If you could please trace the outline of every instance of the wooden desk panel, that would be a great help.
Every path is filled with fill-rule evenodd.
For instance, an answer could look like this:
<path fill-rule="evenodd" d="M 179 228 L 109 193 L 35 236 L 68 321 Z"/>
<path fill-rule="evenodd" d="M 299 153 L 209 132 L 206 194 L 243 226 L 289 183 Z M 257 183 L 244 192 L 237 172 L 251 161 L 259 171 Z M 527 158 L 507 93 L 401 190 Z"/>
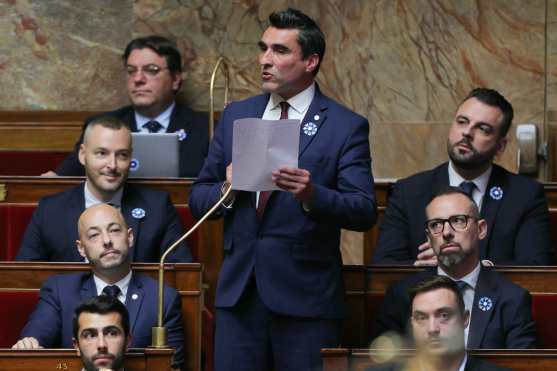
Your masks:
<path fill-rule="evenodd" d="M 0 349 L 0 370 L 29 371 L 45 370 L 60 371 L 79 371 L 83 368 L 81 361 L 74 349 L 38 350 L 22 350 Z M 144 349 L 131 349 L 126 354 L 124 367 L 126 371 L 161 371 L 170 369 L 171 356 L 175 350 L 168 348 L 155 349 L 150 347 Z"/>
<path fill-rule="evenodd" d="M 510 368 L 515 371 L 552 371 L 557 370 L 557 350 L 477 350 L 469 352 L 470 355 L 501 366 Z M 323 349 L 321 352 L 323 360 L 324 371 L 362 371 L 377 364 L 370 358 L 375 352 L 370 352 L 366 349 L 353 349 L 338 348 L 334 349 Z M 402 352 L 401 358 L 406 358 L 412 355 L 412 351 L 408 350 Z"/>

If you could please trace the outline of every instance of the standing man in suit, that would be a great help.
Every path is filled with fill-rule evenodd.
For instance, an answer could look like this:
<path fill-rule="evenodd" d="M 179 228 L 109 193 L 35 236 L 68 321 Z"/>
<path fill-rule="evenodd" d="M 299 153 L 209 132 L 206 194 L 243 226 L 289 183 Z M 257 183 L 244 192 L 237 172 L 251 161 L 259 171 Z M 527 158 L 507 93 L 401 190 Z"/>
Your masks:
<path fill-rule="evenodd" d="M 413 336 L 415 340 L 416 354 L 404 363 L 387 364 L 371 369 L 375 371 L 393 371 L 416 370 L 447 371 L 502 371 L 509 370 L 474 358 L 466 354 L 465 347 L 465 330 L 470 320 L 470 313 L 466 308 L 457 284 L 449 278 L 440 276 L 436 276 L 427 278 L 413 286 L 410 291 L 410 298 L 411 312 L 409 317 Z"/>
<path fill-rule="evenodd" d="M 190 207 L 194 216 L 199 218 L 220 198 L 223 190 L 230 186 L 232 174 L 232 132 L 234 119 L 253 117 L 272 119 L 287 118 L 301 120 L 299 168 L 283 167 L 272 171 L 272 179 L 281 190 L 273 192 L 236 192 L 217 215 L 224 217 L 224 261 L 220 272 L 216 295 L 216 370 L 267 370 L 271 369 L 318 370 L 322 367 L 320 352 L 321 347 L 333 347 L 339 344 L 344 295 L 339 246 L 340 228 L 363 231 L 370 228 L 376 220 L 376 206 L 371 169 L 368 121 L 322 94 L 314 80 L 325 51 L 324 35 L 312 19 L 294 8 L 270 14 L 270 25 L 259 40 L 262 87 L 266 93 L 243 101 L 229 104 L 223 113 L 210 148 L 208 158 L 191 192 Z"/>
<path fill-rule="evenodd" d="M 379 241 L 374 256 L 374 262 L 380 264 L 395 264 L 436 265 L 435 255 L 426 240 L 423 227 L 425 221 L 423 211 L 427 203 L 438 190 L 449 186 L 459 186 L 472 196 L 487 223 L 489 236 L 480 243 L 480 257 L 496 264 L 539 265 L 548 265 L 552 263 L 553 251 L 551 237 L 551 228 L 548 209 L 542 185 L 535 181 L 509 172 L 493 163 L 493 159 L 504 152 L 507 142 L 507 134 L 513 118 L 513 109 L 510 103 L 495 90 L 480 88 L 471 91 L 458 108 L 449 133 L 447 148 L 450 161 L 435 168 L 398 181 L 389 200 L 384 219 L 380 227 Z"/>
<path fill-rule="evenodd" d="M 408 288 L 420 281 L 435 276 L 447 276 L 459 285 L 466 309 L 471 314 L 469 326 L 465 327 L 465 340 L 468 348 L 509 349 L 532 348 L 536 345 L 535 325 L 531 316 L 531 298 L 528 291 L 511 282 L 490 268 L 482 267 L 480 260 L 479 244 L 489 233 L 486 220 L 480 217 L 476 204 L 467 194 L 458 188 L 449 188 L 432 199 L 426 209 L 426 235 L 438 261 L 438 266 L 429 268 L 394 284 L 388 289 L 376 321 L 376 335 L 392 330 L 404 335 L 410 317 L 411 299 L 408 295 Z"/>
<path fill-rule="evenodd" d="M 100 371 L 104 370 L 123 371 L 124 355 L 131 343 L 131 335 L 129 331 L 129 315 L 125 306 L 116 298 L 106 295 L 102 295 L 85 300 L 76 308 L 73 320 L 73 344 L 82 361 L 84 371 Z"/>
<path fill-rule="evenodd" d="M 131 259 L 134 241 L 134 236 L 120 212 L 110 205 L 100 204 L 85 210 L 79 219 L 79 239 L 75 242 L 80 255 L 87 259 L 93 272 L 51 276 L 41 288 L 39 302 L 21 333 L 21 339 L 12 347 L 16 349 L 57 348 L 72 348 L 72 321 L 74 310 L 81 301 L 102 294 L 114 296 L 126 305 L 130 317 L 131 347 L 145 347 L 151 345 L 151 328 L 157 324 L 157 298 L 158 283 L 153 279 L 133 273 L 131 269 Z M 177 349 L 172 366 L 179 369 L 184 362 L 183 345 L 183 334 L 180 297 L 174 288 L 164 287 L 164 325 L 167 329 L 169 345 Z"/>
<path fill-rule="evenodd" d="M 128 44 L 123 55 L 124 66 L 127 74 L 127 92 L 131 105 L 120 108 L 114 111 L 102 114 L 116 117 L 128 124 L 132 132 L 157 132 L 178 133 L 180 142 L 180 177 L 196 177 L 202 165 L 207 154 L 209 137 L 206 115 L 195 112 L 175 100 L 182 83 L 182 61 L 180 53 L 175 43 L 161 36 L 153 35 L 134 39 Z M 49 176 L 79 176 L 84 175 L 84 170 L 78 160 L 79 149 L 83 139 L 83 133 L 73 151 L 59 166 L 54 172 L 50 171 L 42 175 Z M 84 130 L 90 122 L 94 117 L 85 120 Z"/>
<path fill-rule="evenodd" d="M 182 236 L 183 230 L 179 217 L 167 193 L 134 186 L 126 183 L 129 171 L 132 148 L 130 131 L 126 124 L 114 117 L 106 116 L 93 120 L 87 127 L 84 134 L 84 142 L 80 145 L 79 158 L 86 171 L 86 181 L 82 184 L 59 193 L 41 199 L 26 230 L 16 260 L 25 261 L 83 261 L 83 257 L 75 250 L 75 242 L 78 238 L 77 220 L 82 212 L 88 207 L 101 203 L 109 203 L 120 209 L 127 223 L 133 231 L 135 242 L 132 260 L 138 262 L 157 262 L 168 247 Z M 184 244 L 169 256 L 169 262 L 188 262 L 192 260 L 188 247 Z"/>

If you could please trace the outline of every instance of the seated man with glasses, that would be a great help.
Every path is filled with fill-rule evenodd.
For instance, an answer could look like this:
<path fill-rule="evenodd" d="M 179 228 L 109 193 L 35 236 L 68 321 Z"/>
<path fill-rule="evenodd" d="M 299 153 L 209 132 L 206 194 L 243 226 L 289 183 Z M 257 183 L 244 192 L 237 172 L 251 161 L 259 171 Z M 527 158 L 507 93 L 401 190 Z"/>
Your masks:
<path fill-rule="evenodd" d="M 426 222 L 425 227 L 427 238 L 438 260 L 438 266 L 429 268 L 395 283 L 387 290 L 382 307 L 377 316 L 374 331 L 376 336 L 388 331 L 393 331 L 403 334 L 408 328 L 411 308 L 408 288 L 427 277 L 438 275 L 448 277 L 457 283 L 466 306 L 471 315 L 469 323 L 465 330 L 465 341 L 468 349 L 488 348 L 504 348 L 515 349 L 536 347 L 535 325 L 531 315 L 531 298 L 529 292 L 511 282 L 490 268 L 480 265 L 479 242 L 488 235 L 486 220 L 480 218 L 478 209 L 472 198 L 459 188 L 450 187 L 435 196 L 425 208 Z"/>
<path fill-rule="evenodd" d="M 178 133 L 180 142 L 180 177 L 196 177 L 203 163 L 208 151 L 209 134 L 206 115 L 195 112 L 175 100 L 182 83 L 182 61 L 180 53 L 175 43 L 161 36 L 153 35 L 134 39 L 128 44 L 123 55 L 124 66 L 127 79 L 127 92 L 131 105 L 123 107 L 115 111 L 101 114 L 116 117 L 130 126 L 132 132 L 157 133 Z M 75 146 L 74 150 L 58 167 L 55 171 L 45 172 L 42 176 L 84 176 L 84 170 L 78 160 L 78 152 L 83 139 L 83 133 Z M 91 117 L 85 121 L 84 129 L 95 117 Z"/>

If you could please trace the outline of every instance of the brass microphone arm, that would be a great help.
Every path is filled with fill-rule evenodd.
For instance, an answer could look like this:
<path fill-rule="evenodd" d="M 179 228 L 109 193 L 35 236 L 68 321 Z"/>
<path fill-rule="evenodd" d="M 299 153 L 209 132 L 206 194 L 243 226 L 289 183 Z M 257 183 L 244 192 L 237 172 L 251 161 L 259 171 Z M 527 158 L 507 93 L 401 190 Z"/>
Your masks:
<path fill-rule="evenodd" d="M 214 130 L 214 88 L 216 75 L 220 67 L 223 73 L 224 79 L 224 103 L 223 107 L 225 107 L 228 102 L 229 82 L 229 66 L 224 57 L 219 57 L 216 63 L 211 75 L 210 86 L 210 92 L 209 123 L 209 138 L 212 139 Z"/>
<path fill-rule="evenodd" d="M 214 204 L 210 210 L 205 213 L 205 215 L 181 237 L 164 252 L 159 262 L 158 277 L 158 299 L 157 322 L 157 326 L 152 328 L 152 347 L 161 348 L 167 347 L 166 329 L 163 325 L 164 301 L 164 262 L 167 256 L 183 241 L 192 233 L 210 216 L 220 207 L 230 194 L 232 190 L 231 184 L 219 200 Z"/>

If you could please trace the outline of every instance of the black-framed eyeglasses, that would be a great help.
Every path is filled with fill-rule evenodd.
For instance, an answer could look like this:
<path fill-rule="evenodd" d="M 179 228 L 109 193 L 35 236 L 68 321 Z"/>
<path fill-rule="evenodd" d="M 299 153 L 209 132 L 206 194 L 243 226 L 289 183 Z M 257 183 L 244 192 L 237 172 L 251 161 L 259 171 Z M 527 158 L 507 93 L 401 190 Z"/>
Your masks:
<path fill-rule="evenodd" d="M 468 215 L 455 215 L 451 216 L 447 219 L 443 219 L 439 218 L 433 219 L 426 221 L 426 227 L 428 231 L 432 234 L 439 234 L 443 232 L 446 223 L 448 222 L 451 228 L 455 231 L 464 231 L 468 226 L 469 220 L 478 220 L 478 218 Z"/>
<path fill-rule="evenodd" d="M 149 64 L 141 67 L 139 67 L 128 65 L 126 67 L 126 72 L 129 77 L 136 76 L 134 75 L 140 71 L 149 77 L 153 77 L 157 75 L 163 70 L 168 69 L 168 67 L 161 67 L 157 65 L 153 64 Z"/>

